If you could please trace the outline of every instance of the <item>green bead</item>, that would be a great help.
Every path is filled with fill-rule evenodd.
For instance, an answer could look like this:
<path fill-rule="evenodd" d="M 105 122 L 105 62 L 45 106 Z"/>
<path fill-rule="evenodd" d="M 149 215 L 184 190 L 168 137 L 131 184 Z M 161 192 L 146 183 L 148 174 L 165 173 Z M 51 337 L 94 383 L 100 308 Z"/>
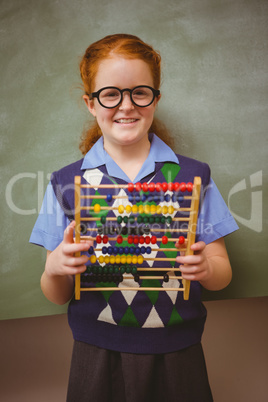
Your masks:
<path fill-rule="evenodd" d="M 165 216 L 162 216 L 161 219 L 161 223 L 164 224 L 166 223 L 166 219 Z"/>
<path fill-rule="evenodd" d="M 149 219 L 149 223 L 152 224 L 156 221 L 155 220 L 153 216 L 150 216 Z"/>
<path fill-rule="evenodd" d="M 120 267 L 120 271 L 122 275 L 123 274 L 127 271 L 126 270 L 124 265 Z"/>
<path fill-rule="evenodd" d="M 139 224 L 143 222 L 143 218 L 140 214 L 137 218 L 137 221 Z"/>
<path fill-rule="evenodd" d="M 128 216 L 124 216 L 123 219 L 124 223 L 128 223 Z"/>
<path fill-rule="evenodd" d="M 106 216 L 101 216 L 100 220 L 102 224 L 105 224 L 106 222 Z"/>
<path fill-rule="evenodd" d="M 137 266 L 135 265 L 133 265 L 131 273 L 134 274 L 138 273 L 137 272 Z"/>
<path fill-rule="evenodd" d="M 170 216 L 168 216 L 167 219 L 166 219 L 168 224 L 171 224 L 172 222 L 172 217 Z"/>
<path fill-rule="evenodd" d="M 117 219 L 117 223 L 120 224 L 121 224 L 123 220 L 122 216 L 118 216 Z"/>
<path fill-rule="evenodd" d="M 132 267 L 129 265 L 127 265 L 126 269 L 126 273 L 131 273 L 131 271 Z"/>
<path fill-rule="evenodd" d="M 135 221 L 135 217 L 133 215 L 129 217 L 129 221 L 132 225 Z"/>
<path fill-rule="evenodd" d="M 160 223 L 161 221 L 160 217 L 158 216 L 156 216 L 155 219 L 155 223 Z"/>

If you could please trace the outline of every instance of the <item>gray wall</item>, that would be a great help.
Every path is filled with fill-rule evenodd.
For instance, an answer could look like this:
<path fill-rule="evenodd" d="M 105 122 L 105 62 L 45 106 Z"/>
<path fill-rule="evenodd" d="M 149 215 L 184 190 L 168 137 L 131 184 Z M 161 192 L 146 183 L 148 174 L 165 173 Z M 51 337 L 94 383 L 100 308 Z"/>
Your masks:
<path fill-rule="evenodd" d="M 66 311 L 66 307 L 56 307 L 45 300 L 39 288 L 39 280 L 44 267 L 45 251 L 27 243 L 51 172 L 79 158 L 78 141 L 83 127 L 89 116 L 82 104 L 78 67 L 79 58 L 90 43 L 110 33 L 126 32 L 138 35 L 161 52 L 163 59 L 162 98 L 158 108 L 158 116 L 164 120 L 176 139 L 175 151 L 210 163 L 214 179 L 240 225 L 240 231 L 226 239 L 234 272 L 234 279 L 226 291 L 204 294 L 205 299 L 254 297 L 267 295 L 268 272 L 265 257 L 267 234 L 262 206 L 267 199 L 263 191 L 268 179 L 264 171 L 267 158 L 267 0 L 155 0 L 126 2 L 122 0 L 102 1 L 9 0 L 1 2 L 0 18 L 2 39 L 1 72 L 1 181 L 2 205 L 0 307 L 0 318 L 4 319 L 58 314 Z"/>

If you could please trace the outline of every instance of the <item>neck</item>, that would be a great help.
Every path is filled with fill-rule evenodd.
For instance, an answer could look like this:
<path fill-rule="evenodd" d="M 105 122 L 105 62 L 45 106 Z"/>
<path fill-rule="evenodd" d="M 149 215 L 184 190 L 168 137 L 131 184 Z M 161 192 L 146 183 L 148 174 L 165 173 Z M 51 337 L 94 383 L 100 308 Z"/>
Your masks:
<path fill-rule="evenodd" d="M 144 140 L 135 144 L 129 145 L 108 144 L 104 142 L 104 148 L 106 151 L 129 178 L 132 182 L 134 180 L 148 156 L 150 151 L 150 141 L 146 136 L 146 140 Z"/>

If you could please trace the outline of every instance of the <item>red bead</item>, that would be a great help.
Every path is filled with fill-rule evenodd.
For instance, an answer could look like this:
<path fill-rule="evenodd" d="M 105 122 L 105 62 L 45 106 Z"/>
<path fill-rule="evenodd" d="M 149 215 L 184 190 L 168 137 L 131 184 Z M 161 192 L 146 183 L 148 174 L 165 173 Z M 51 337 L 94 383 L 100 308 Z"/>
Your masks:
<path fill-rule="evenodd" d="M 144 192 L 147 192 L 148 190 L 148 184 L 147 183 L 143 183 L 142 182 L 141 187 Z"/>
<path fill-rule="evenodd" d="M 99 235 L 96 236 L 96 241 L 97 243 L 101 243 L 102 241 L 102 237 Z"/>
<path fill-rule="evenodd" d="M 166 192 L 168 189 L 168 184 L 165 182 L 162 183 L 162 188 L 163 192 Z"/>
<path fill-rule="evenodd" d="M 150 236 L 146 236 L 145 238 L 145 242 L 146 244 L 150 244 L 151 240 Z"/>
<path fill-rule="evenodd" d="M 109 236 L 105 235 L 103 237 L 103 243 L 106 243 L 104 244 L 108 243 L 108 237 Z"/>
<path fill-rule="evenodd" d="M 174 189 L 174 185 L 171 181 L 169 184 L 168 182 L 168 190 L 173 191 Z"/>
<path fill-rule="evenodd" d="M 151 242 L 152 244 L 156 244 L 157 242 L 157 237 L 156 236 L 152 236 L 151 238 Z"/>
<path fill-rule="evenodd" d="M 168 237 L 167 236 L 163 236 L 162 238 L 162 242 L 163 244 L 167 244 L 168 242 Z"/>
<path fill-rule="evenodd" d="M 133 236 L 128 236 L 128 243 L 131 244 L 133 243 Z"/>
<path fill-rule="evenodd" d="M 134 184 L 132 183 L 128 183 L 128 190 L 129 192 L 133 192 L 134 190 Z"/>
<path fill-rule="evenodd" d="M 179 241 L 178 239 L 179 244 L 184 244 L 185 240 L 184 236 L 179 236 Z"/>
<path fill-rule="evenodd" d="M 153 182 L 149 183 L 148 188 L 150 192 L 156 191 L 155 190 L 155 183 L 151 183 Z"/>
<path fill-rule="evenodd" d="M 145 242 L 145 238 L 142 236 L 139 237 L 139 242 L 140 244 L 144 244 Z"/>
<path fill-rule="evenodd" d="M 180 190 L 183 192 L 187 191 L 186 190 L 186 185 L 183 181 L 180 185 Z"/>
<path fill-rule="evenodd" d="M 180 186 L 180 183 L 176 182 L 174 183 L 173 184 L 173 189 L 175 192 L 179 190 Z"/>
<path fill-rule="evenodd" d="M 140 182 L 137 182 L 135 185 L 136 192 L 137 190 L 138 192 L 141 191 L 141 187 L 142 189 L 141 184 Z"/>
<path fill-rule="evenodd" d="M 161 192 L 162 188 L 162 187 L 161 183 L 156 183 L 155 188 L 155 189 L 157 192 Z"/>
<path fill-rule="evenodd" d="M 139 244 L 139 236 L 134 236 L 134 241 L 133 239 L 134 244 Z"/>
<path fill-rule="evenodd" d="M 123 238 L 121 235 L 117 237 L 117 242 L 118 244 L 122 244 L 123 240 Z"/>
<path fill-rule="evenodd" d="M 186 188 L 188 192 L 192 192 L 193 188 L 193 183 L 189 182 L 186 184 Z"/>

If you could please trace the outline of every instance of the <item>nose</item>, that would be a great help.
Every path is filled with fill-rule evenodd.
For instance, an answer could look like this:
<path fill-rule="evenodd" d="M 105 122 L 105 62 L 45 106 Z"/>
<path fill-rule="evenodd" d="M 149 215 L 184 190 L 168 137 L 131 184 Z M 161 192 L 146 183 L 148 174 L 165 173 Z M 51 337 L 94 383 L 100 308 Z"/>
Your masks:
<path fill-rule="evenodd" d="M 130 97 L 130 93 L 128 92 L 124 92 L 122 95 L 122 100 L 119 107 L 120 110 L 130 110 L 134 108 L 134 106 L 132 102 Z"/>

